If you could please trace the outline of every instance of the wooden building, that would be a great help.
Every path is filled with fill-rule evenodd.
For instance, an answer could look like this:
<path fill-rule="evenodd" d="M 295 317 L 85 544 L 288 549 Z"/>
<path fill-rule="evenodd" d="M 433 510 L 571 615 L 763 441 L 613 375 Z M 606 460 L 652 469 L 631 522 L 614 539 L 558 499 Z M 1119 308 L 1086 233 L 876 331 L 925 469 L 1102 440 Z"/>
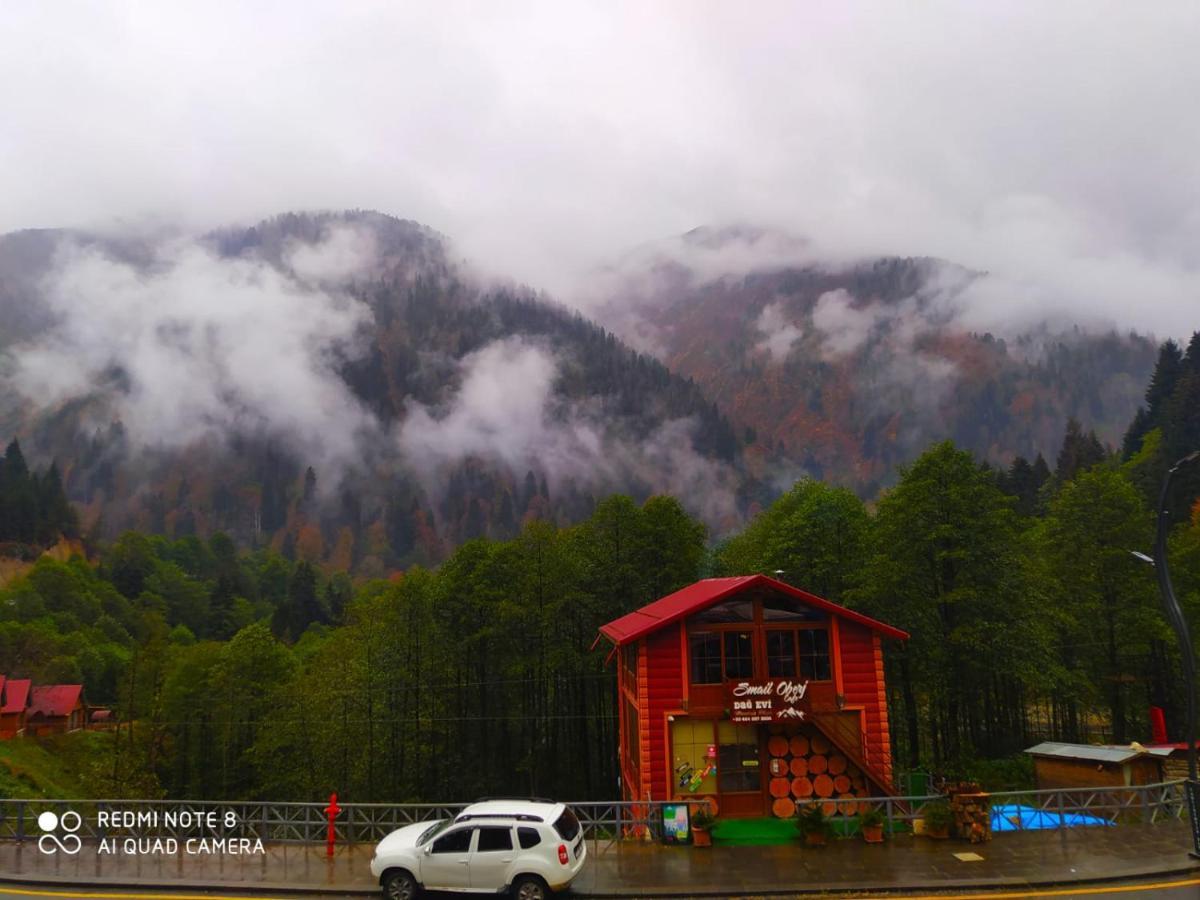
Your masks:
<path fill-rule="evenodd" d="M 61 733 L 83 729 L 87 724 L 87 713 L 82 694 L 82 685 L 78 684 L 40 685 L 32 688 L 30 702 L 26 718 L 26 732 L 33 736 Z"/>
<path fill-rule="evenodd" d="M 712 798 L 723 817 L 792 816 L 797 800 L 882 796 L 893 793 L 893 775 L 882 654 L 882 639 L 907 639 L 905 632 L 772 578 L 759 575 L 702 580 L 602 626 L 600 634 L 614 645 L 618 671 L 620 768 L 626 801 Z M 852 798 L 840 811 L 853 811 Z"/>
<path fill-rule="evenodd" d="M 1108 787 L 1125 787 L 1161 783 L 1164 779 L 1164 762 L 1171 753 L 1171 748 L 1148 748 L 1139 746 L 1089 745 L 1052 742 L 1044 742 L 1024 751 L 1033 757 L 1037 789 Z"/>
<path fill-rule="evenodd" d="M 5 739 L 23 736 L 25 732 L 28 706 L 30 697 L 31 680 L 26 679 L 13 679 L 0 675 L 0 739 Z"/>

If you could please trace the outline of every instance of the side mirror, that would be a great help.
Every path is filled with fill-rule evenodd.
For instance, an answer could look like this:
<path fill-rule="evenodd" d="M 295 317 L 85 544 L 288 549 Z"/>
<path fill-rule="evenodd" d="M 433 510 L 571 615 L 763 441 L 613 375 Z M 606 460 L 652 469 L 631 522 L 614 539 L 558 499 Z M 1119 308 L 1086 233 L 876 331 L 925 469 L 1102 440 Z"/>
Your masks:
<path fill-rule="evenodd" d="M 432 852 L 432 842 L 431 842 L 425 846 L 423 850 L 424 855 L 429 856 Z"/>

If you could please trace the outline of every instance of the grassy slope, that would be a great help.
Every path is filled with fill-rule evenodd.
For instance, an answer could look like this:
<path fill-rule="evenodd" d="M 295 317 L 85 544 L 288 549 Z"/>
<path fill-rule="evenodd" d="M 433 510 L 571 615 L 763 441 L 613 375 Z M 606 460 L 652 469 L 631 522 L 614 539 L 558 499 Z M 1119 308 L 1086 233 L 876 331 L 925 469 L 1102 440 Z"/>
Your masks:
<path fill-rule="evenodd" d="M 0 798 L 86 798 L 92 794 L 85 783 L 85 773 L 93 770 L 96 760 L 107 754 L 112 735 L 101 732 L 80 732 L 39 739 L 0 740 Z"/>

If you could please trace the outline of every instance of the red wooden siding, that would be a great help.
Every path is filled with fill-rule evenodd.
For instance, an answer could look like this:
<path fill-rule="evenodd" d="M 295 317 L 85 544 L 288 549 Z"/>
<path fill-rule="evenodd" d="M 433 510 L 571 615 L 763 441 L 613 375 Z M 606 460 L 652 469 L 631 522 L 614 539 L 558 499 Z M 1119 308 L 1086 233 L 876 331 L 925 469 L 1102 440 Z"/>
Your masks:
<path fill-rule="evenodd" d="M 644 752 L 643 757 L 645 761 L 643 791 L 649 790 L 652 799 L 669 799 L 666 715 L 671 711 L 678 709 L 685 693 L 684 674 L 684 661 L 681 657 L 680 624 L 666 627 L 644 639 L 646 666 L 646 690 L 642 696 L 645 710 L 643 717 Z"/>
<path fill-rule="evenodd" d="M 892 785 L 892 766 L 882 663 L 882 651 L 879 636 L 866 628 L 850 622 L 841 622 L 839 630 L 843 687 L 846 705 L 863 707 L 865 724 L 864 749 L 867 763 L 888 786 Z"/>

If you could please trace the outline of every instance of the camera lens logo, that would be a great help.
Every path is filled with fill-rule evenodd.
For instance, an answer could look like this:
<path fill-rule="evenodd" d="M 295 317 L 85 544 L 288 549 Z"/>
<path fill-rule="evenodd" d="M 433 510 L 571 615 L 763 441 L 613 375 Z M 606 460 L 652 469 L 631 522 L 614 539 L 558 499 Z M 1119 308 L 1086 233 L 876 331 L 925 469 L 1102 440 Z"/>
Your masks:
<path fill-rule="evenodd" d="M 66 811 L 60 816 L 51 811 L 44 811 L 38 817 L 38 826 L 45 833 L 39 837 L 38 846 L 41 853 L 52 854 L 60 851 L 70 856 L 80 852 L 82 841 L 76 833 L 80 830 L 82 823 L 81 815 L 73 811 Z M 58 833 L 60 825 L 62 830 L 62 837 Z"/>

